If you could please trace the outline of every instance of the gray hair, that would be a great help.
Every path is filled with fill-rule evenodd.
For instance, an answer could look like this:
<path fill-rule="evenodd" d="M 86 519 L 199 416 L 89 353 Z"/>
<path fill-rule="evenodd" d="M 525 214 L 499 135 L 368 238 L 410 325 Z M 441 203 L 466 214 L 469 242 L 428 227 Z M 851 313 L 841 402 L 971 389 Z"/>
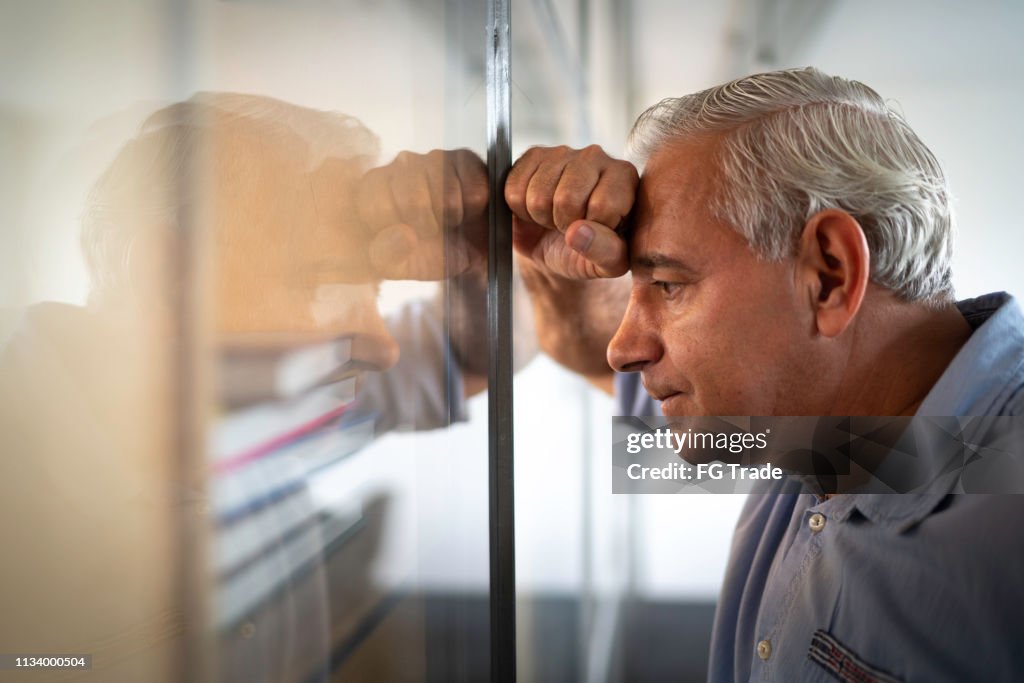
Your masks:
<path fill-rule="evenodd" d="M 872 89 L 858 82 L 830 76 L 811 68 L 760 73 L 687 96 L 662 100 L 639 116 L 628 139 L 632 158 L 641 163 L 665 144 L 680 139 L 722 134 L 716 153 L 723 179 L 712 201 L 712 213 L 742 234 L 762 258 L 779 261 L 793 254 L 805 221 L 818 212 L 832 207 L 850 213 L 862 226 L 871 256 L 871 280 L 907 301 L 942 302 L 952 300 L 951 270 L 953 218 L 949 188 L 938 161 L 901 116 Z"/>

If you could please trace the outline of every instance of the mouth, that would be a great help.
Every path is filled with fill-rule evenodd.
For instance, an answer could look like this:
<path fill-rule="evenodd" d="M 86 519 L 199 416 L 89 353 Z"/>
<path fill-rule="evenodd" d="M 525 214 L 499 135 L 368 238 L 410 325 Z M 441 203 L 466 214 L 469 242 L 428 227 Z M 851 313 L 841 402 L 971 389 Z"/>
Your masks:
<path fill-rule="evenodd" d="M 681 394 L 681 392 L 668 392 L 666 393 L 652 394 L 652 396 L 655 400 L 659 402 L 663 402 L 673 397 Z"/>
<path fill-rule="evenodd" d="M 662 402 L 683 393 L 672 388 L 660 386 L 655 386 L 643 381 L 643 386 L 647 392 L 655 401 Z"/>
<path fill-rule="evenodd" d="M 687 393 L 680 391 L 665 390 L 656 393 L 652 392 L 652 397 L 660 403 L 661 413 L 665 416 L 681 416 L 689 414 L 692 409 L 687 402 Z"/>
<path fill-rule="evenodd" d="M 692 387 L 682 378 L 662 378 L 664 382 L 659 382 L 657 378 L 650 377 L 648 382 L 642 376 L 642 382 L 645 389 L 650 396 L 661 405 L 661 411 L 663 415 L 681 415 L 685 414 L 693 409 L 689 402 L 693 397 Z M 678 388 L 681 383 L 683 388 Z"/>

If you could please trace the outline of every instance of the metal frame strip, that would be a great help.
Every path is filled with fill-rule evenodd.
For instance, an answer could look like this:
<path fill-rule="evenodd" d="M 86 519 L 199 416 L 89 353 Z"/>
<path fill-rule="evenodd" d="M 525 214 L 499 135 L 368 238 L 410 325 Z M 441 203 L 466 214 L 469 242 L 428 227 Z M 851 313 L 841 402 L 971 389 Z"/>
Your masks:
<path fill-rule="evenodd" d="M 487 112 L 488 164 L 491 199 L 489 211 L 488 271 L 489 397 L 490 602 L 491 622 L 491 681 L 510 682 L 516 679 L 515 597 L 514 494 L 512 395 L 512 217 L 504 198 L 504 183 L 511 165 L 510 102 L 511 0 L 489 0 L 487 31 Z"/>

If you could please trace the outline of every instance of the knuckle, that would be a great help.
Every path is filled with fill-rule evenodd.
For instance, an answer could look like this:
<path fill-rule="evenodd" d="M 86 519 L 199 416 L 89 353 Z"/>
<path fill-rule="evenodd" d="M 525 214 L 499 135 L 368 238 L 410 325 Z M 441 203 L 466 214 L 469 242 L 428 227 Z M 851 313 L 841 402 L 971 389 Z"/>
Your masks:
<path fill-rule="evenodd" d="M 602 148 L 596 144 L 590 144 L 579 151 L 580 156 L 590 162 L 609 158 Z"/>
<path fill-rule="evenodd" d="M 544 194 L 538 192 L 529 194 L 526 199 L 526 207 L 528 212 L 536 218 L 543 217 L 550 212 L 550 197 Z"/>
<path fill-rule="evenodd" d="M 640 180 L 638 170 L 631 162 L 623 160 L 618 160 L 616 165 L 625 180 L 630 186 L 635 188 L 638 184 Z"/>
<path fill-rule="evenodd" d="M 632 205 L 632 200 L 628 193 L 621 193 L 602 194 L 592 197 L 588 205 L 588 213 L 604 220 L 609 223 L 609 227 L 614 227 L 629 211 Z"/>
<path fill-rule="evenodd" d="M 467 188 L 463 188 L 463 203 L 470 207 L 478 207 L 486 205 L 489 199 L 489 192 L 487 187 L 482 185 L 475 185 Z"/>
<path fill-rule="evenodd" d="M 520 162 L 528 161 L 532 161 L 543 154 L 546 148 L 539 146 L 531 146 L 520 156 Z"/>
<path fill-rule="evenodd" d="M 436 149 L 428 153 L 425 157 L 425 161 L 429 166 L 432 171 L 439 171 L 443 169 L 444 174 L 454 173 L 455 163 L 455 158 L 452 153 L 444 150 Z"/>
<path fill-rule="evenodd" d="M 360 188 L 364 190 L 364 191 L 370 189 L 385 176 L 387 167 L 378 167 L 369 170 L 363 175 L 359 182 Z"/>
<path fill-rule="evenodd" d="M 429 198 L 422 195 L 418 195 L 415 197 L 410 199 L 407 204 L 408 210 L 414 215 L 422 219 L 423 216 L 433 213 L 433 208 Z"/>
<path fill-rule="evenodd" d="M 446 195 L 442 206 L 442 210 L 445 216 L 456 216 L 461 214 L 463 207 L 463 202 L 461 198 L 452 194 Z"/>
<path fill-rule="evenodd" d="M 525 193 L 523 188 L 517 184 L 507 183 L 504 191 L 505 199 L 509 206 L 515 208 L 523 208 L 525 201 Z"/>
<path fill-rule="evenodd" d="M 603 217 L 606 217 L 615 211 L 612 203 L 605 195 L 592 197 L 588 203 L 588 213 Z"/>
<path fill-rule="evenodd" d="M 553 200 L 554 207 L 562 213 L 568 213 L 578 211 L 582 202 L 581 198 L 577 192 L 570 188 L 559 188 L 555 193 Z"/>

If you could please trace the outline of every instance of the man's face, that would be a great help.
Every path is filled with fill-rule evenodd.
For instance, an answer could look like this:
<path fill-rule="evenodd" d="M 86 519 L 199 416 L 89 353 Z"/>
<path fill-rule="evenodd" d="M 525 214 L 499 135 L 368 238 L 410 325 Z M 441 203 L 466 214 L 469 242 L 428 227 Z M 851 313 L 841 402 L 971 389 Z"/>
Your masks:
<path fill-rule="evenodd" d="M 609 363 L 620 372 L 641 371 L 645 388 L 661 403 L 664 415 L 807 415 L 812 401 L 810 383 L 815 367 L 811 345 L 814 322 L 811 309 L 798 291 L 793 260 L 771 263 L 759 259 L 741 235 L 712 216 L 709 206 L 717 178 L 713 156 L 714 140 L 667 146 L 650 158 L 638 192 L 635 230 L 630 247 L 633 284 L 628 310 L 608 349 Z"/>

